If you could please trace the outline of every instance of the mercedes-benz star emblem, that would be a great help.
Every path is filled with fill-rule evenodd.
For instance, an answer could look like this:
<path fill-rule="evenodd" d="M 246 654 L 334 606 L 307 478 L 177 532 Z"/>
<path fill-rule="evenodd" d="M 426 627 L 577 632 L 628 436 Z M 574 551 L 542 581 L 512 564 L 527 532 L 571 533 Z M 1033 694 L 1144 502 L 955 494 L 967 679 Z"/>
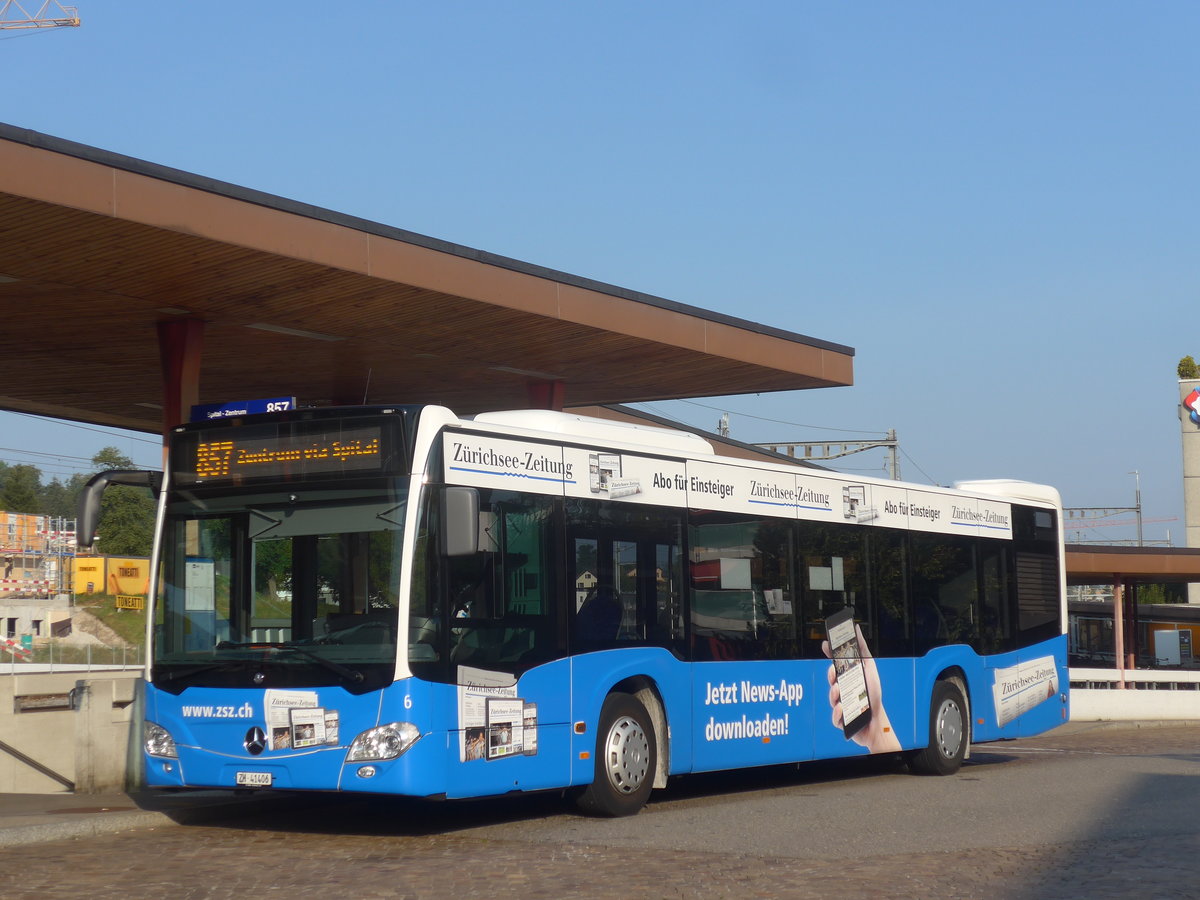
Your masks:
<path fill-rule="evenodd" d="M 257 727 L 253 727 L 247 733 L 245 738 L 244 745 L 249 754 L 256 756 L 261 754 L 267 748 L 267 737 L 261 728 Z"/>

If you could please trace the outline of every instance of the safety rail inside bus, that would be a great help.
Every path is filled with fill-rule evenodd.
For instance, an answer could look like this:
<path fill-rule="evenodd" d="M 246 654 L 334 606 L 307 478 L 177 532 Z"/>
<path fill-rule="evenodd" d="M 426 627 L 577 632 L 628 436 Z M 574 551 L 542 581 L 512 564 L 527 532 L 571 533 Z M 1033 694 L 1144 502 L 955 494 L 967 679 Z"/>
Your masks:
<path fill-rule="evenodd" d="M 721 457 L 697 434 L 541 410 L 484 413 L 464 419 L 437 405 L 292 410 L 184 424 L 170 433 L 166 473 L 112 472 L 99 475 L 80 498 L 80 542 L 90 543 L 105 484 L 145 484 L 158 492 L 147 642 L 144 776 L 149 787 L 347 791 L 446 799 L 562 789 L 595 815 L 632 815 L 675 775 L 875 753 L 902 754 L 916 773 L 953 774 L 975 743 L 1037 734 L 1068 720 L 1069 698 L 1061 507 L 1054 489 L 1017 481 L 978 481 L 947 489 L 848 476 L 819 468 Z"/>

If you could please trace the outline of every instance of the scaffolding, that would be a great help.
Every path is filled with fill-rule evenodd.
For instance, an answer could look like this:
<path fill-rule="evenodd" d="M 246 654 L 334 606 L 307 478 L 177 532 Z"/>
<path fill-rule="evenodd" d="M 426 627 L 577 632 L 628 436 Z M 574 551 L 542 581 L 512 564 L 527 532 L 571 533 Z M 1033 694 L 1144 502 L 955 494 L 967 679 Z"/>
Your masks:
<path fill-rule="evenodd" d="M 76 554 L 75 519 L 0 511 L 0 600 L 24 598 L 45 598 L 71 592 L 72 561 Z"/>

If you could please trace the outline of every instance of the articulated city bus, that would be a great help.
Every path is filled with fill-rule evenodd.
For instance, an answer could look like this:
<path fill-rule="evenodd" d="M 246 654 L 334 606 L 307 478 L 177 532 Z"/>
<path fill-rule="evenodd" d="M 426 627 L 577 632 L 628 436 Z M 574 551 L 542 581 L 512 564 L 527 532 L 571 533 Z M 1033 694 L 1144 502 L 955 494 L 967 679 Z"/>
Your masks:
<path fill-rule="evenodd" d="M 1013 481 L 973 482 L 952 490 L 840 475 L 823 469 L 718 457 L 699 435 L 545 411 L 492 412 L 462 419 L 440 406 L 297 410 L 183 425 L 170 434 L 167 473 L 106 473 L 96 478 L 81 503 L 81 540 L 88 540 L 105 483 L 149 482 L 159 491 L 145 707 L 145 778 L 154 787 L 305 789 L 460 799 L 525 791 L 568 790 L 583 809 L 605 815 L 632 815 L 671 775 L 874 753 L 903 754 L 916 772 L 953 774 L 973 743 L 1036 734 L 1069 718 L 1061 507 L 1054 489 Z"/>

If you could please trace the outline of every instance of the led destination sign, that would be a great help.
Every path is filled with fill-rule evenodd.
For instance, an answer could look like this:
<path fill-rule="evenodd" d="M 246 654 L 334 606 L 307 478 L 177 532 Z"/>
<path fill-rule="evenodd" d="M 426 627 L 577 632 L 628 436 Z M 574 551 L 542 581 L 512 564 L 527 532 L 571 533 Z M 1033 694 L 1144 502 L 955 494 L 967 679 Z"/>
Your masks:
<path fill-rule="evenodd" d="M 383 430 L 379 425 L 332 429 L 318 433 L 296 434 L 288 426 L 267 426 L 234 431 L 204 431 L 191 433 L 177 448 L 177 478 L 184 482 L 210 484 L 218 482 L 268 478 L 302 478 L 306 476 L 334 473 L 363 473 L 383 470 L 386 457 Z"/>

